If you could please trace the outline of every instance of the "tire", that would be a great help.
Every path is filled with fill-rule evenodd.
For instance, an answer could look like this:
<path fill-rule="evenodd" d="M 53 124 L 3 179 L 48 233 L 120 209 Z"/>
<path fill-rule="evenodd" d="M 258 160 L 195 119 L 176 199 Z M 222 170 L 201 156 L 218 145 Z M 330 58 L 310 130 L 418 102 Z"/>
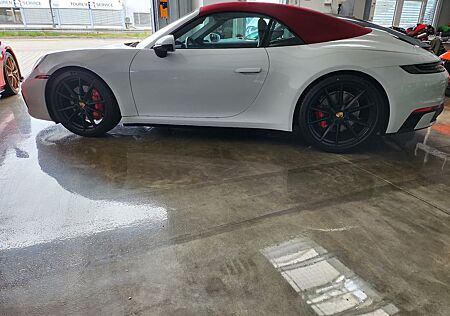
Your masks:
<path fill-rule="evenodd" d="M 106 84 L 97 76 L 85 70 L 67 70 L 58 74 L 50 80 L 47 99 L 49 103 L 49 110 L 56 122 L 60 123 L 70 131 L 78 135 L 88 137 L 97 137 L 103 135 L 115 127 L 119 122 L 121 118 L 120 110 L 112 92 Z"/>
<path fill-rule="evenodd" d="M 3 71 L 5 83 L 6 83 L 4 92 L 2 94 L 3 97 L 7 97 L 19 94 L 20 88 L 20 73 L 19 68 L 15 59 L 8 51 L 5 54 L 3 65 Z"/>
<path fill-rule="evenodd" d="M 300 130 L 306 141 L 318 148 L 328 152 L 343 153 L 350 151 L 365 144 L 385 127 L 385 110 L 387 106 L 386 101 L 379 89 L 369 80 L 360 76 L 348 74 L 337 74 L 324 79 L 315 84 L 306 94 L 301 105 L 298 117 Z"/>

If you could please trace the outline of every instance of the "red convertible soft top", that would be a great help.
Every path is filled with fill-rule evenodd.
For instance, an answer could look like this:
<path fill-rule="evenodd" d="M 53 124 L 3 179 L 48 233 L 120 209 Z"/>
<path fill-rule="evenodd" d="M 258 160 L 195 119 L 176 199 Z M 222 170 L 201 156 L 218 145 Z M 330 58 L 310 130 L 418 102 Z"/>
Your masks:
<path fill-rule="evenodd" d="M 228 12 L 250 12 L 269 16 L 274 18 L 287 26 L 302 39 L 305 43 L 310 44 L 350 38 L 361 36 L 370 33 L 371 29 L 367 28 L 312 10 L 289 5 L 266 3 L 229 2 L 225 3 L 214 4 L 200 8 L 200 17 L 211 13 Z"/>

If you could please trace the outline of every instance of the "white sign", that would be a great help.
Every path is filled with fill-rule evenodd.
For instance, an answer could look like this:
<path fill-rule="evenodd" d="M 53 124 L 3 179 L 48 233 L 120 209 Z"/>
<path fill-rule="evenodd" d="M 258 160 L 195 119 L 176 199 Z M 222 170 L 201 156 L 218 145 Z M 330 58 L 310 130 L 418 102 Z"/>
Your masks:
<path fill-rule="evenodd" d="M 13 0 L 0 0 L 0 7 L 14 7 L 15 5 Z"/>
<path fill-rule="evenodd" d="M 0 0 L 0 7 L 4 7 L 11 8 L 13 7 L 18 8 L 22 7 L 25 8 L 49 8 L 49 2 L 45 0 Z"/>
<path fill-rule="evenodd" d="M 48 1 L 40 0 L 16 0 L 16 5 L 21 7 L 28 8 L 48 8 L 49 6 L 49 5 Z"/>
<path fill-rule="evenodd" d="M 94 1 L 86 0 L 52 0 L 52 7 L 57 8 L 89 9 L 110 10 L 122 10 L 123 8 L 122 0 L 98 0 Z M 14 7 L 21 8 L 49 8 L 49 0 L 0 0 L 0 7 L 5 7 L 9 8 Z"/>
<path fill-rule="evenodd" d="M 123 6 L 122 5 L 122 0 L 98 0 L 94 1 L 84 0 L 54 0 L 52 3 L 55 8 L 66 8 L 87 9 L 92 8 L 90 9 L 113 10 L 122 10 Z"/>

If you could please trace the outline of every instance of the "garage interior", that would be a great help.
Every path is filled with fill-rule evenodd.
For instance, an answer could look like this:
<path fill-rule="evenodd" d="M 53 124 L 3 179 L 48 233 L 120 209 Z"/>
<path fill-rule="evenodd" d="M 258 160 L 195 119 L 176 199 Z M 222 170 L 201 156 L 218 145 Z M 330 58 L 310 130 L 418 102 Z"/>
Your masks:
<path fill-rule="evenodd" d="M 296 133 L 246 129 L 177 127 L 117 127 L 104 138 L 85 138 L 74 135 L 59 124 L 30 118 L 21 94 L 0 101 L 0 315 L 381 315 L 450 315 L 450 98 L 445 98 L 445 110 L 432 127 L 418 132 L 379 136 L 367 146 L 347 154 L 326 153 L 310 146 Z M 421 1 L 419 13 L 404 10 L 413 0 L 384 0 L 356 2 L 354 16 L 403 27 L 412 20 L 437 26 L 450 24 L 450 1 L 429 1 L 434 11 L 427 16 L 427 0 Z M 124 42 L 120 39 L 40 39 L 4 38 L 14 48 L 24 74 L 29 73 L 39 56 L 54 50 L 109 45 Z M 291 4 L 321 6 L 332 11 L 336 2 L 306 0 Z M 191 9 L 210 3 L 194 0 Z"/>

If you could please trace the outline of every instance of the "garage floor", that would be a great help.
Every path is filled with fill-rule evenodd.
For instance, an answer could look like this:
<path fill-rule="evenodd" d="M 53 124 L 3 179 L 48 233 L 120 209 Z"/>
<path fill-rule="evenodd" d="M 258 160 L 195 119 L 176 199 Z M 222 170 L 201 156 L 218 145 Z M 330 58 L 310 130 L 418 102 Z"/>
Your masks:
<path fill-rule="evenodd" d="M 432 129 L 410 134 L 382 138 L 356 153 L 345 155 L 328 154 L 312 149 L 290 134 L 253 130 L 174 128 L 116 128 L 107 138 L 87 139 L 75 136 L 60 126 L 30 118 L 19 96 L 0 100 L 0 315 L 298 315 L 335 314 L 342 310 L 337 302 L 319 309 L 310 296 L 320 294 L 317 287 L 303 286 L 306 279 L 312 284 L 327 273 L 323 267 L 316 269 L 314 256 L 289 262 L 306 268 L 291 278 L 273 256 L 284 248 L 305 246 L 304 253 L 317 252 L 338 271 L 342 278 L 355 281 L 364 294 L 358 304 L 338 315 L 391 315 L 450 315 L 450 101 L 446 105 L 447 111 Z M 11 41 L 27 70 L 39 54 L 48 49 L 92 45 L 90 40 Z"/>

